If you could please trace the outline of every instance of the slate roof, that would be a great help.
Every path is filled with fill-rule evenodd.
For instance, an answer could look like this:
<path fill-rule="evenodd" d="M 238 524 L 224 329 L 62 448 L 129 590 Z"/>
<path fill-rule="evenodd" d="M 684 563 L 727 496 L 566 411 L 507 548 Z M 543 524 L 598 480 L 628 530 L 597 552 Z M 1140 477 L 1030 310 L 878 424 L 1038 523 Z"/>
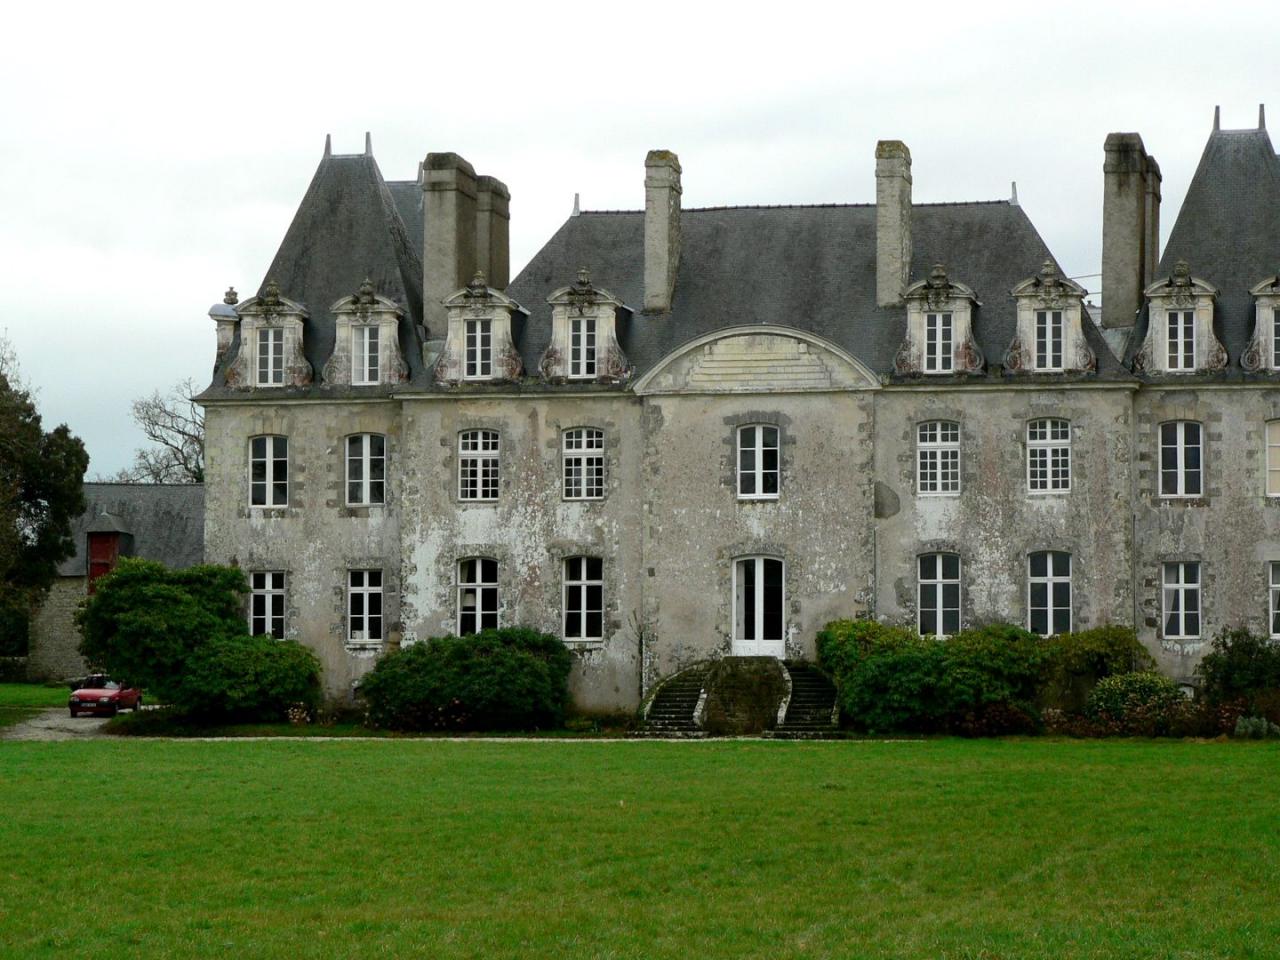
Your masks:
<path fill-rule="evenodd" d="M 1215 130 L 1210 135 L 1162 255 L 1157 277 L 1168 277 L 1179 258 L 1188 261 L 1192 275 L 1211 283 L 1220 291 L 1215 307 L 1214 329 L 1229 354 L 1228 370 L 1212 376 L 1249 377 L 1239 368 L 1239 360 L 1252 335 L 1255 317 L 1254 301 L 1248 290 L 1280 271 L 1280 160 L 1265 129 L 1243 130 Z M 1126 352 L 1129 359 L 1140 349 L 1147 333 L 1148 317 L 1144 307 Z M 1173 375 L 1181 382 L 1187 375 Z M 1159 379 L 1160 373 L 1147 375 Z"/>
<path fill-rule="evenodd" d="M 76 554 L 59 565 L 59 576 L 86 576 L 86 534 L 90 528 L 117 529 L 132 536 L 132 555 L 157 561 L 173 568 L 184 568 L 202 562 L 204 549 L 204 486 L 199 484 L 142 484 L 86 483 L 83 487 L 87 508 L 72 524 L 72 536 L 76 549 Z"/>
<path fill-rule="evenodd" d="M 337 299 L 354 294 L 366 277 L 371 279 L 377 293 L 396 302 L 407 313 L 400 325 L 400 347 L 413 379 L 424 375 L 419 328 L 422 315 L 422 214 L 414 183 L 385 182 L 372 154 L 326 156 L 322 159 L 260 287 L 274 278 L 282 295 L 305 306 L 310 314 L 304 325 L 304 351 L 317 380 L 334 347 L 335 323 L 328 309 Z M 240 346 L 238 333 L 204 398 L 244 395 L 225 386 L 226 367 L 234 360 Z M 312 393 L 317 387 L 272 392 L 276 397 Z M 345 388 L 350 393 L 385 392 L 387 388 Z"/>
<path fill-rule="evenodd" d="M 526 369 L 534 369 L 550 338 L 550 308 L 544 300 L 554 289 L 571 282 L 580 266 L 589 268 L 594 286 L 608 290 L 636 311 L 621 324 L 620 343 L 640 376 L 682 343 L 717 329 L 741 324 L 768 323 L 798 327 L 831 340 L 884 376 L 892 375 L 894 357 L 906 335 L 906 307 L 881 308 L 876 305 L 875 260 L 875 205 L 693 208 L 681 213 L 682 249 L 671 316 L 643 315 L 643 211 L 584 212 L 567 220 L 506 291 L 531 313 L 520 345 Z M 1018 283 L 1036 274 L 1052 255 L 1021 207 L 1007 200 L 912 206 L 912 282 L 926 277 L 936 261 L 945 264 L 950 277 L 973 288 L 981 304 L 974 312 L 974 333 L 988 361 L 988 378 L 996 375 L 1016 329 L 1016 307 L 1010 291 Z M 1126 377 L 1093 325 L 1085 322 L 1085 334 L 1098 358 L 1099 376 Z"/>

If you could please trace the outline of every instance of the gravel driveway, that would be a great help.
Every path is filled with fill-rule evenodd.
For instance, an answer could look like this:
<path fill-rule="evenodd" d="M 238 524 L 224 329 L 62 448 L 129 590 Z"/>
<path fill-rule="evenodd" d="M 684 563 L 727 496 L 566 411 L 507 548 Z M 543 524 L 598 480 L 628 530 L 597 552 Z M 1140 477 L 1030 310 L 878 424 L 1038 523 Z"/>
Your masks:
<path fill-rule="evenodd" d="M 26 721 L 0 731 L 0 740 L 53 741 L 82 739 L 102 735 L 101 729 L 109 717 L 83 716 L 71 719 L 66 708 L 51 708 Z"/>

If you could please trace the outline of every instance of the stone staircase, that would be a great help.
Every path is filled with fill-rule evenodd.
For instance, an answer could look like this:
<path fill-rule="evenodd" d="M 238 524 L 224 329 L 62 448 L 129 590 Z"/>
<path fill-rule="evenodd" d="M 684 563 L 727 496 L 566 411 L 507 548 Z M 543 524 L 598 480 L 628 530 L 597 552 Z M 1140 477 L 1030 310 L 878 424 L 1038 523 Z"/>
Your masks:
<path fill-rule="evenodd" d="M 657 691 L 650 705 L 640 733 L 650 736 L 702 736 L 703 732 L 695 721 L 695 713 L 702 695 L 708 670 L 705 665 L 684 670 L 664 681 Z"/>
<path fill-rule="evenodd" d="M 784 718 L 774 730 L 774 736 L 781 738 L 818 738 L 836 733 L 838 728 L 838 714 L 836 710 L 836 690 L 832 681 L 812 664 L 802 661 L 789 660 L 784 662 L 791 679 L 791 695 Z"/>

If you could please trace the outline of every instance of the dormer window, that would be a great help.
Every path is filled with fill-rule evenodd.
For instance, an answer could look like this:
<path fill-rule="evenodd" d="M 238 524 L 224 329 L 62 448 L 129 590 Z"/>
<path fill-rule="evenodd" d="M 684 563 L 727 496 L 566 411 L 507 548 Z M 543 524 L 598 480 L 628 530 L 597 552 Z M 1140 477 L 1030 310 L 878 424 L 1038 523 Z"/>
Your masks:
<path fill-rule="evenodd" d="M 1037 274 L 1015 286 L 1011 292 L 1017 304 L 1017 330 L 1004 358 L 1004 371 L 1011 374 L 1087 373 L 1096 369 L 1096 357 L 1085 337 L 1083 298 L 1087 292 L 1083 287 L 1062 275 L 1053 260 L 1045 260 Z"/>
<path fill-rule="evenodd" d="M 455 385 L 464 382 L 518 381 L 523 373 L 523 360 L 515 345 L 518 332 L 517 322 L 522 322 L 528 314 L 521 306 L 499 291 L 488 287 L 483 274 L 478 272 L 469 285 L 444 300 L 448 316 L 448 327 L 444 347 L 435 366 L 435 377 L 441 383 Z"/>
<path fill-rule="evenodd" d="M 926 321 L 925 373 L 950 373 L 953 368 L 953 318 L 951 313 L 927 313 Z"/>
<path fill-rule="evenodd" d="M 1255 301 L 1255 320 L 1252 338 L 1240 358 L 1241 367 L 1246 371 L 1252 373 L 1263 371 L 1280 372 L 1280 276 L 1271 276 L 1249 290 Z"/>
<path fill-rule="evenodd" d="M 352 373 L 352 384 L 357 385 L 371 385 L 379 383 L 379 327 L 371 325 L 353 326 Z"/>
<path fill-rule="evenodd" d="M 539 363 L 540 372 L 547 382 L 586 381 L 616 383 L 625 379 L 631 371 L 617 339 L 618 316 L 625 316 L 627 309 L 620 301 L 606 290 L 593 287 L 588 270 L 579 270 L 577 282 L 556 290 L 546 299 L 552 308 L 552 325 L 550 341 Z"/>
<path fill-rule="evenodd" d="M 1172 310 L 1167 312 L 1167 370 L 1172 371 L 1193 371 L 1196 367 L 1195 335 L 1196 331 L 1195 314 L 1192 310 Z"/>
<path fill-rule="evenodd" d="M 324 367 L 323 373 L 325 381 L 331 384 L 349 384 L 355 386 L 370 386 L 401 382 L 408 378 L 408 367 L 400 351 L 398 329 L 405 312 L 393 301 L 376 293 L 373 282 L 366 278 L 354 294 L 334 302 L 330 308 L 335 320 L 334 348 Z"/>
<path fill-rule="evenodd" d="M 1272 308 L 1271 330 L 1272 328 L 1272 369 L 1280 370 L 1280 307 Z"/>
<path fill-rule="evenodd" d="M 596 318 L 592 316 L 574 316 L 570 322 L 570 351 L 569 378 L 580 379 L 594 378 L 596 374 Z"/>
<path fill-rule="evenodd" d="M 466 379 L 490 379 L 492 375 L 492 321 L 488 319 L 468 319 L 466 323 L 466 346 L 465 375 Z"/>
<path fill-rule="evenodd" d="M 1038 310 L 1035 315 L 1036 343 L 1035 367 L 1036 371 L 1057 372 L 1063 370 L 1064 343 L 1065 339 L 1064 324 L 1064 314 L 1062 310 Z"/>
<path fill-rule="evenodd" d="M 284 380 L 284 329 L 277 327 L 259 328 L 257 351 L 257 386 L 271 386 L 282 385 Z"/>
<path fill-rule="evenodd" d="M 1224 369 L 1227 362 L 1227 352 L 1213 331 L 1214 302 L 1218 292 L 1212 285 L 1192 275 L 1186 260 L 1178 260 L 1171 274 L 1146 287 L 1148 326 L 1146 337 L 1132 362 L 1136 372 L 1181 374 Z M 1254 344 L 1255 370 L 1270 352 L 1258 350 Z M 1247 356 L 1241 362 L 1249 369 Z"/>
<path fill-rule="evenodd" d="M 961 283 L 952 281 L 941 264 L 936 264 L 928 278 L 911 285 L 904 293 L 907 310 L 907 335 L 895 359 L 894 368 L 897 375 L 956 375 L 981 374 L 985 366 L 985 358 L 973 335 L 973 310 L 979 305 L 973 290 Z"/>

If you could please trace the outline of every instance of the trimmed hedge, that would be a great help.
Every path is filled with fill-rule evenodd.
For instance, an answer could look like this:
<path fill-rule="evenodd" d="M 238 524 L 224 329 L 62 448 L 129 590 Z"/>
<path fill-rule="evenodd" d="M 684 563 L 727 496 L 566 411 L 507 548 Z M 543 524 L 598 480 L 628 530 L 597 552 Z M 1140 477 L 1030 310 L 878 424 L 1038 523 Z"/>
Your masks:
<path fill-rule="evenodd" d="M 1182 731 L 1190 722 L 1191 704 L 1173 680 L 1153 672 L 1133 672 L 1104 678 L 1098 682 L 1088 699 L 1084 712 L 1087 719 L 1100 727 L 1100 733 L 1149 736 L 1163 736 Z"/>
<path fill-rule="evenodd" d="M 464 637 L 448 636 L 432 638 L 385 655 L 360 683 L 358 692 L 368 705 L 367 721 L 371 726 L 402 730 L 528 730 L 561 726 L 569 697 L 568 678 L 573 659 L 561 639 L 526 628 L 508 628 Z"/>
<path fill-rule="evenodd" d="M 233 636 L 213 639 L 199 647 L 187 660 L 186 669 L 178 685 L 174 702 L 181 712 L 196 718 L 246 722 L 282 720 L 292 708 L 301 706 L 309 715 L 314 714 L 321 696 L 320 663 L 314 653 L 295 641 L 282 641 L 263 636 Z"/>

